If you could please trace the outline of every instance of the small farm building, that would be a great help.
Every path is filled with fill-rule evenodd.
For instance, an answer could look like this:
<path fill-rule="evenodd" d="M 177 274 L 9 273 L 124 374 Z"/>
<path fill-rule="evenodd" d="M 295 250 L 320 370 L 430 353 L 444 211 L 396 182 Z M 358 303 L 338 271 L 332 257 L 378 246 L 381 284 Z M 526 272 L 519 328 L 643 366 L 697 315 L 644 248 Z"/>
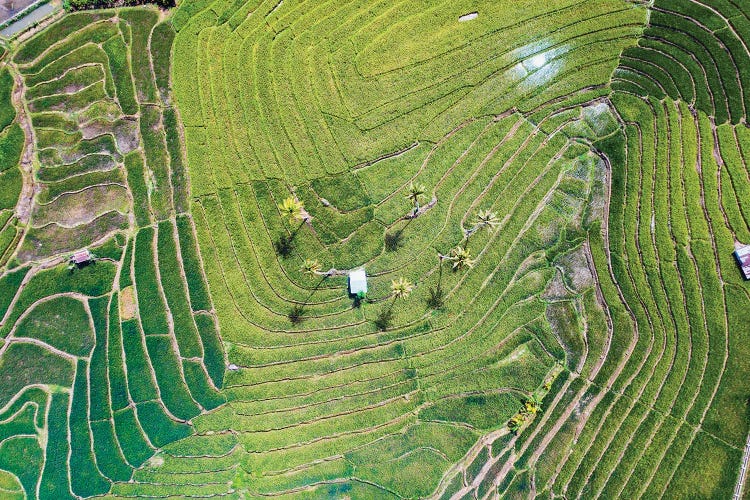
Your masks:
<path fill-rule="evenodd" d="M 355 295 L 360 297 L 364 297 L 367 292 L 367 278 L 366 273 L 364 269 L 358 269 L 349 273 L 349 288 L 350 294 Z"/>
<path fill-rule="evenodd" d="M 750 280 L 750 245 L 745 245 L 743 246 L 738 246 L 735 250 L 734 254 L 742 271 L 743 275 L 746 280 Z"/>
<path fill-rule="evenodd" d="M 75 264 L 82 264 L 87 262 L 92 259 L 92 255 L 88 249 L 84 249 L 77 252 L 75 252 L 71 258 L 71 262 Z"/>

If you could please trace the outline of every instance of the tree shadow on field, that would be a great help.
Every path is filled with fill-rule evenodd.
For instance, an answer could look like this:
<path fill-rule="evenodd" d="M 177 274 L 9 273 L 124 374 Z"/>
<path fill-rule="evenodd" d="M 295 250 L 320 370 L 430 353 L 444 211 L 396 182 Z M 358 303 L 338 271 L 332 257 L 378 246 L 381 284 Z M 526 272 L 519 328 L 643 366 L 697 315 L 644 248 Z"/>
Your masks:
<path fill-rule="evenodd" d="M 385 238 L 385 247 L 386 251 L 391 252 L 398 250 L 403 243 L 403 229 L 401 229 L 391 233 L 386 233 Z"/>
<path fill-rule="evenodd" d="M 437 283 L 435 287 L 429 289 L 429 295 L 426 301 L 428 308 L 436 310 L 444 308 L 445 296 L 445 292 L 442 286 L 443 268 L 443 259 L 439 258 L 438 273 Z"/>
<path fill-rule="evenodd" d="M 443 308 L 444 304 L 444 291 L 440 285 L 436 286 L 436 287 L 429 289 L 429 295 L 426 301 L 428 308 L 433 309 L 439 309 Z"/>
<path fill-rule="evenodd" d="M 292 252 L 294 248 L 293 241 L 293 236 L 281 235 L 274 243 L 274 247 L 278 255 L 284 258 L 288 257 Z"/>
<path fill-rule="evenodd" d="M 382 331 L 386 331 L 391 324 L 393 316 L 392 308 L 389 307 L 381 311 L 378 316 L 374 321 L 375 326 Z"/>
<path fill-rule="evenodd" d="M 313 296 L 318 290 L 323 283 L 328 279 L 328 276 L 323 276 L 314 286 L 310 293 L 306 298 L 303 303 L 299 304 L 295 304 L 290 310 L 287 316 L 292 323 L 296 324 L 300 323 L 303 319 L 304 311 L 305 307 L 309 304 Z"/>
<path fill-rule="evenodd" d="M 402 228 L 389 232 L 385 233 L 385 247 L 386 251 L 391 252 L 397 251 L 401 247 L 403 246 L 404 233 L 407 229 L 414 219 L 408 219 Z"/>
<path fill-rule="evenodd" d="M 290 234 L 282 234 L 274 243 L 274 247 L 278 255 L 284 258 L 288 257 L 294 249 L 294 242 L 295 238 L 306 222 L 302 220 L 302 223 Z"/>
<path fill-rule="evenodd" d="M 357 309 L 361 307 L 363 300 L 363 298 L 357 295 L 349 295 L 352 300 L 352 308 Z"/>
<path fill-rule="evenodd" d="M 79 263 L 70 263 L 68 266 L 68 271 L 70 275 L 74 274 L 75 271 L 78 270 L 86 268 L 86 267 L 95 265 L 96 261 L 92 259 L 92 260 L 87 261 Z"/>
<path fill-rule="evenodd" d="M 288 318 L 292 324 L 296 324 L 300 323 L 303 319 L 304 309 L 303 305 L 299 304 L 295 304 L 291 309 L 288 314 Z"/>

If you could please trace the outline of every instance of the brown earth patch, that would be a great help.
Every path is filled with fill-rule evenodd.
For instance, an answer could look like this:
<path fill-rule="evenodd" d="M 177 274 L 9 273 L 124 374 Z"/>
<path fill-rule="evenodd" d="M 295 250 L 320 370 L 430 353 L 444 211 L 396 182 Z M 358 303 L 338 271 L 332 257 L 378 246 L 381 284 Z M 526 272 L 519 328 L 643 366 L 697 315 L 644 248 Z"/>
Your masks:
<path fill-rule="evenodd" d="M 121 290 L 119 297 L 120 316 L 122 320 L 128 320 L 134 318 L 136 314 L 136 304 L 132 285 Z"/>
<path fill-rule="evenodd" d="M 32 218 L 32 227 L 42 227 L 54 222 L 66 227 L 71 227 L 89 223 L 105 212 L 116 211 L 124 214 L 128 212 L 130 203 L 127 188 L 118 184 L 91 186 L 81 191 L 62 194 L 49 203 L 42 205 L 35 205 Z"/>
<path fill-rule="evenodd" d="M 72 227 L 66 227 L 53 223 L 41 228 L 29 228 L 17 255 L 19 262 L 23 263 L 48 257 L 62 253 L 90 246 L 117 230 L 123 230 L 128 228 L 130 223 L 129 217 L 116 211 L 112 211 L 101 215 L 89 223 Z"/>

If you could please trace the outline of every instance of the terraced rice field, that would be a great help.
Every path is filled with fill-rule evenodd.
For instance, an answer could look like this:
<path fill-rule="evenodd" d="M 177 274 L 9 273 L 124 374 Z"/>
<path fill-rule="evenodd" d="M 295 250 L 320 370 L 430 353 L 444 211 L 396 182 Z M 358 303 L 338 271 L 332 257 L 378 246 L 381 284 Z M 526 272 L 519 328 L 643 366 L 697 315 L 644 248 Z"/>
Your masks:
<path fill-rule="evenodd" d="M 746 124 L 750 90 L 750 6 L 736 0 L 487 2 L 195 0 L 167 12 L 145 7 L 74 13 L 0 51 L 0 431 L 0 498 L 451 498 L 725 498 L 746 495 L 740 473 L 750 422 L 748 291 L 732 255 L 736 242 L 750 244 L 750 133 Z M 361 298 L 348 295 L 346 273 L 365 267 L 370 290 Z M 69 267 L 68 257 L 81 248 L 91 248 L 95 262 Z M 305 208 L 289 218 L 283 206 L 297 202 Z M 487 231 L 475 222 L 494 213 Z"/>
<path fill-rule="evenodd" d="M 5 65 L 4 93 L 19 96 L 15 113 L 6 119 L 7 167 L 2 176 L 11 212 L 22 188 L 22 176 L 34 176 L 33 192 L 23 192 L 14 213 L 6 215 L 2 235 L 9 234 L 0 286 L 2 325 L 0 448 L 3 473 L 2 495 L 35 498 L 89 497 L 110 492 L 113 482 L 126 481 L 161 447 L 194 433 L 189 419 L 222 405 L 226 399 L 218 390 L 222 384 L 224 357 L 200 263 L 191 216 L 186 213 L 187 191 L 176 114 L 168 99 L 168 64 L 172 30 L 154 10 L 125 10 L 118 12 L 73 14 L 22 45 Z M 96 262 L 69 270 L 66 252 L 91 246 Z M 152 73 L 151 60 L 167 64 Z"/>

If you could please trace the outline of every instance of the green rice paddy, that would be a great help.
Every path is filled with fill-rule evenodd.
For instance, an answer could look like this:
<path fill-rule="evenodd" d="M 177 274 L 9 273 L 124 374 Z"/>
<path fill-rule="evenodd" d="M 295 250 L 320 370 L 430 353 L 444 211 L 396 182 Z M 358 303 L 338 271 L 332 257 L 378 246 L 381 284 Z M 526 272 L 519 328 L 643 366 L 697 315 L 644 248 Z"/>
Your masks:
<path fill-rule="evenodd" d="M 741 465 L 750 427 L 748 374 L 750 296 L 732 254 L 736 243 L 750 244 L 750 68 L 750 7 L 737 0 L 363 1 L 185 0 L 169 12 L 147 6 L 69 13 L 7 43 L 0 59 L 0 498 L 447 498 L 724 498 L 743 493 Z M 346 274 L 364 267 L 369 278 L 366 296 L 349 295 Z M 73 251 L 89 248 L 95 259 L 82 265 L 68 264 Z"/>

